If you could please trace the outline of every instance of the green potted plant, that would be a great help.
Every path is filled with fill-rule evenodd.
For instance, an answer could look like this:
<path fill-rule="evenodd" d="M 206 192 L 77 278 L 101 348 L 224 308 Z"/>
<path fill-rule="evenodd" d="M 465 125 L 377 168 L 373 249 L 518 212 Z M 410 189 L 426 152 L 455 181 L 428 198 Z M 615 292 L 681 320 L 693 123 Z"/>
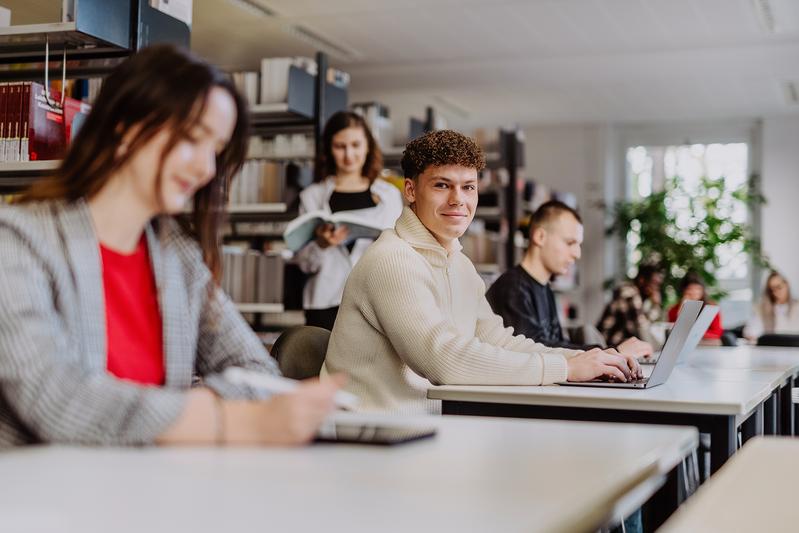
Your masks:
<path fill-rule="evenodd" d="M 623 242 L 632 244 L 634 257 L 641 263 L 658 264 L 665 276 L 663 287 L 664 302 L 673 304 L 678 298 L 677 287 L 687 272 L 696 272 L 705 282 L 710 296 L 717 300 L 725 296 L 717 282 L 716 273 L 722 265 L 719 251 L 725 248 L 748 254 L 757 265 L 768 267 L 768 262 L 761 250 L 760 242 L 753 234 L 750 224 L 736 221 L 731 216 L 736 203 L 742 202 L 750 209 L 766 201 L 755 189 L 757 176 L 753 174 L 748 184 L 738 188 L 730 188 L 723 177 L 717 179 L 701 178 L 697 187 L 689 191 L 678 176 L 667 180 L 664 189 L 638 200 L 617 202 L 612 210 L 612 222 L 606 233 L 610 235 L 616 234 Z"/>

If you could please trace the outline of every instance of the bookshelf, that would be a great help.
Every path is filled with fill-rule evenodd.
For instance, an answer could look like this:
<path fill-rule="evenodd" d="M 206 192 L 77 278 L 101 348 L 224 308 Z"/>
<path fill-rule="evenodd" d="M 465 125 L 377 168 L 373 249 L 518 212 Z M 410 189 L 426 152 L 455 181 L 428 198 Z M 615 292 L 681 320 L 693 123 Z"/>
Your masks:
<path fill-rule="evenodd" d="M 48 161 L 10 162 L 4 162 L 0 163 L 0 192 L 7 193 L 12 193 L 23 189 L 32 183 L 37 179 L 51 174 L 59 165 L 61 161 L 53 160 Z"/>
<path fill-rule="evenodd" d="M 283 304 L 255 303 L 236 303 L 236 308 L 242 313 L 281 313 L 285 310 Z"/>
<path fill-rule="evenodd" d="M 282 203 L 268 203 L 242 204 L 230 205 L 227 212 L 231 215 L 252 215 L 256 216 L 269 213 L 285 213 L 287 210 L 287 204 L 280 202 Z"/>
<path fill-rule="evenodd" d="M 150 6 L 149 0 L 81 0 L 73 3 L 63 15 L 61 21 L 41 24 L 16 25 L 0 28 L 0 81 L 42 80 L 44 70 L 40 64 L 49 62 L 48 54 L 58 61 L 65 55 L 69 63 L 68 73 L 69 77 L 90 77 L 107 73 L 132 52 L 153 43 L 168 42 L 188 47 L 190 39 L 190 28 L 183 22 Z M 53 70 L 54 75 L 61 76 L 61 66 Z"/>
<path fill-rule="evenodd" d="M 167 42 L 188 47 L 191 29 L 183 22 L 150 6 L 149 0 L 81 0 L 77 2 L 65 3 L 61 21 L 47 23 L 9 26 L 0 28 L 0 82 L 29 81 L 44 82 L 46 72 L 52 79 L 98 77 L 108 73 L 134 51 L 150 44 Z M 28 162 L 0 163 L 0 193 L 13 193 L 25 188 L 37 179 L 51 174 L 59 165 L 60 161 L 32 161 Z"/>
<path fill-rule="evenodd" d="M 247 243 L 250 249 L 260 252 L 273 247 L 280 251 L 283 231 L 288 222 L 297 216 L 297 198 L 289 198 L 286 165 L 293 164 L 312 168 L 321 147 L 321 135 L 326 121 L 334 113 L 347 107 L 347 90 L 327 82 L 328 57 L 322 52 L 316 54 L 317 74 L 313 75 L 303 69 L 293 65 L 288 68 L 288 89 L 285 102 L 250 105 L 251 128 L 254 135 L 265 138 L 281 135 L 303 134 L 311 136 L 313 149 L 282 153 L 277 150 L 251 157 L 251 161 L 272 162 L 284 165 L 283 182 L 283 201 L 262 203 L 232 203 L 229 207 L 229 226 L 224 236 L 225 243 Z M 282 275 L 265 281 L 277 283 L 277 278 L 283 277 L 284 296 L 295 296 L 279 304 L 236 303 L 237 307 L 256 330 L 279 329 L 305 322 L 301 308 L 301 273 L 292 265 L 286 264 Z M 275 252 L 270 252 L 274 258 Z"/>

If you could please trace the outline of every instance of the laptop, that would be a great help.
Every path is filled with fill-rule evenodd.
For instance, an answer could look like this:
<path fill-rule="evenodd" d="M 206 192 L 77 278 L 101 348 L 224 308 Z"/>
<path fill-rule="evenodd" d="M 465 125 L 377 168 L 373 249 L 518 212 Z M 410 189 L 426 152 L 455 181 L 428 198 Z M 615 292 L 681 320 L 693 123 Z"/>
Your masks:
<path fill-rule="evenodd" d="M 678 358 L 677 364 L 685 363 L 688 354 L 692 352 L 696 346 L 703 337 L 715 317 L 719 311 L 719 306 L 705 304 L 700 314 L 690 332 L 683 351 Z M 662 350 L 656 350 L 650 358 L 639 358 L 638 361 L 641 366 L 654 366 L 660 355 Z"/>
<path fill-rule="evenodd" d="M 703 306 L 703 301 L 688 300 L 683 303 L 678 318 L 662 349 L 660 354 L 649 377 L 625 382 L 609 381 L 600 379 L 584 382 L 562 382 L 557 384 L 568 386 L 609 387 L 614 388 L 635 388 L 639 389 L 650 388 L 664 383 L 671 373 L 678 359 L 687 346 L 687 341 L 692 333 Z M 701 336 L 696 337 L 695 343 L 698 343 Z"/>
<path fill-rule="evenodd" d="M 335 411 L 320 426 L 314 442 L 327 443 L 345 443 L 379 445 L 395 445 L 432 437 L 436 435 L 438 422 L 434 417 L 417 417 L 399 416 L 382 413 Z"/>
<path fill-rule="evenodd" d="M 719 312 L 719 306 L 715 305 L 704 305 L 700 314 L 693 326 L 685 343 L 685 345 L 677 360 L 677 364 L 685 363 L 691 354 L 704 336 L 711 324 L 713 320 Z"/>

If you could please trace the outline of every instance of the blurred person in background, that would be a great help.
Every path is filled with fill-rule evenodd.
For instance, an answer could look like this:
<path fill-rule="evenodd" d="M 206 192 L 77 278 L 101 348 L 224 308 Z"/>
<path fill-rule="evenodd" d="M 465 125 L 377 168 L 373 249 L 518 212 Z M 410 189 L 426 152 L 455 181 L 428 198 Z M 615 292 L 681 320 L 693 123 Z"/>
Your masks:
<path fill-rule="evenodd" d="M 334 114 L 325 125 L 322 137 L 322 155 L 319 164 L 324 172 L 323 180 L 304 189 L 300 194 L 300 214 L 319 210 L 331 213 L 350 211 L 380 225 L 386 229 L 392 228 L 402 211 L 403 205 L 400 190 L 378 177 L 382 167 L 382 154 L 364 119 L 356 113 L 343 111 Z M 322 223 L 317 226 L 314 239 L 296 254 L 295 261 L 303 272 L 309 276 L 304 288 L 303 302 L 306 324 L 332 330 L 338 311 L 346 281 L 352 269 L 373 240 L 365 238 L 349 241 L 347 227 Z"/>
<path fill-rule="evenodd" d="M 799 334 L 799 302 L 793 298 L 788 280 L 776 271 L 772 271 L 766 281 L 763 294 L 760 301 L 754 308 L 753 315 L 747 323 L 744 329 L 744 336 L 750 340 L 755 340 L 763 334 Z"/>
<path fill-rule="evenodd" d="M 669 309 L 667 317 L 669 322 L 676 322 L 682 303 L 687 300 L 692 300 L 701 301 L 707 304 L 716 304 L 707 298 L 706 289 L 705 285 L 701 278 L 695 273 L 690 272 L 682 279 L 679 287 L 680 301 Z M 705 333 L 703 338 L 707 340 L 720 340 L 724 332 L 722 325 L 721 313 L 718 312 Z"/>
<path fill-rule="evenodd" d="M 653 346 L 658 346 L 662 343 L 653 332 L 652 325 L 656 322 L 661 321 L 663 315 L 661 289 L 664 277 L 660 268 L 654 265 L 646 264 L 640 266 L 634 280 L 625 282 L 615 289 L 611 300 L 606 306 L 598 323 L 597 328 L 611 346 L 617 345 L 628 338 L 636 337 Z"/>

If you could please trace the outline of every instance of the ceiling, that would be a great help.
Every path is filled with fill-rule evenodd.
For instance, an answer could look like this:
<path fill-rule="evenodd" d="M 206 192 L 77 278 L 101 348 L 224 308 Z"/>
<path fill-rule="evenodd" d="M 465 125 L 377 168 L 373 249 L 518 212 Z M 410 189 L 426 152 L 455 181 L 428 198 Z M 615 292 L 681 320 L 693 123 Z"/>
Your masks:
<path fill-rule="evenodd" d="M 193 49 L 225 68 L 256 68 L 261 56 L 312 55 L 318 47 L 328 50 L 332 64 L 352 74 L 351 100 L 376 100 L 389 104 L 395 117 L 422 116 L 425 105 L 431 105 L 456 128 L 534 123 L 615 121 L 628 122 L 799 114 L 799 102 L 790 102 L 788 82 L 795 82 L 793 93 L 799 89 L 799 0 L 270 0 L 194 0 Z M 42 4 L 60 4 L 60 0 L 0 0 L 0 5 L 21 4 L 20 10 L 34 10 Z M 251 5 L 261 5 L 269 15 Z"/>

